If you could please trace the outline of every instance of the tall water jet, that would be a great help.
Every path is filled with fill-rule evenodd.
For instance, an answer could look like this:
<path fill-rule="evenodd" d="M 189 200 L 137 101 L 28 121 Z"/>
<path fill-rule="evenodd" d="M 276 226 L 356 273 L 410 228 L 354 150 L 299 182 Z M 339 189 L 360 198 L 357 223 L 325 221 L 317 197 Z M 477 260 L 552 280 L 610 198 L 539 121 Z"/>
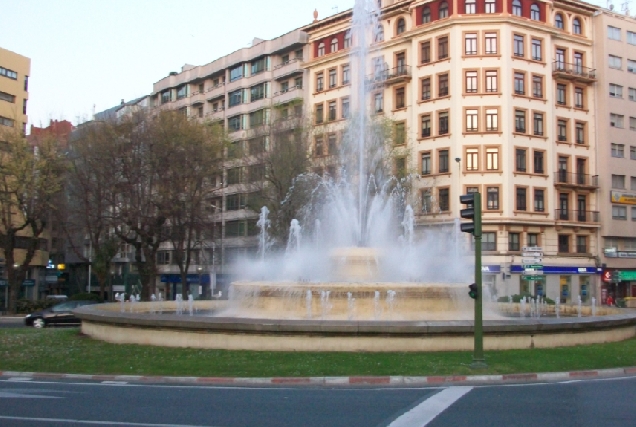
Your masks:
<path fill-rule="evenodd" d="M 265 206 L 263 206 L 259 215 L 259 219 L 257 222 L 257 226 L 259 229 L 259 242 L 258 251 L 261 261 L 264 261 L 266 253 L 268 249 L 270 244 L 269 239 L 269 230 L 271 222 L 268 218 L 269 213 L 269 209 Z"/>

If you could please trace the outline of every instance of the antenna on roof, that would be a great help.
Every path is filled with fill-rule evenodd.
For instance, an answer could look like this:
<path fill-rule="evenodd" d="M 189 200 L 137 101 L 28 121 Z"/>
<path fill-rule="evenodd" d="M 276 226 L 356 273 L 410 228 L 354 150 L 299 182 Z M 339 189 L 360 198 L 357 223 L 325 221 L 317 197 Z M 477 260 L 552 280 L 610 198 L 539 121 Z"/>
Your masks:
<path fill-rule="evenodd" d="M 621 9 L 624 15 L 629 16 L 629 1 L 625 1 L 625 2 L 621 4 Z"/>

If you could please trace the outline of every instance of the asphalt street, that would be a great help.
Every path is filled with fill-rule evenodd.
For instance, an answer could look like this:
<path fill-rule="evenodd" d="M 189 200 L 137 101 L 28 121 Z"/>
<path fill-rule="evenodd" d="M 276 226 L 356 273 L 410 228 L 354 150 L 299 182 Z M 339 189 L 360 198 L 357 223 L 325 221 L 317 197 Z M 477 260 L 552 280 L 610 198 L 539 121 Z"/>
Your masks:
<path fill-rule="evenodd" d="M 126 382 L 42 381 L 20 377 L 3 377 L 0 381 L 0 426 L 11 426 L 175 426 L 242 427 L 246 426 L 273 427 L 339 427 L 382 427 L 519 426 L 563 427 L 576 426 L 630 427 L 636 425 L 636 415 L 633 404 L 636 393 L 636 377 L 572 381 L 556 383 L 538 383 L 414 388 L 378 387 L 234 387 L 130 383 Z"/>
<path fill-rule="evenodd" d="M 25 325 L 24 322 L 24 316 L 18 317 L 6 317 L 0 316 L 0 328 L 9 328 L 22 327 Z"/>

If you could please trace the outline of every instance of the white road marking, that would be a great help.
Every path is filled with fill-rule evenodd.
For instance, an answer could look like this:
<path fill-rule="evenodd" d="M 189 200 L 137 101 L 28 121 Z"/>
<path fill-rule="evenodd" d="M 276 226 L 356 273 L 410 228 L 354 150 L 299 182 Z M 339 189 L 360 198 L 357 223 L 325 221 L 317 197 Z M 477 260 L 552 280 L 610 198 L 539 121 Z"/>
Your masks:
<path fill-rule="evenodd" d="M 18 421 L 41 422 L 52 423 L 50 422 L 61 423 L 86 424 L 90 425 L 123 426 L 155 427 L 215 427 L 213 426 L 189 425 L 183 424 L 164 424 L 142 423 L 111 421 L 88 420 L 72 419 L 48 418 L 22 417 L 6 416 L 0 415 L 0 420 L 14 420 Z"/>
<path fill-rule="evenodd" d="M 30 377 L 11 377 L 6 380 L 6 381 L 17 382 L 21 382 L 30 381 L 33 379 Z"/>
<path fill-rule="evenodd" d="M 15 392 L 0 391 L 0 398 L 4 399 L 5 398 L 13 398 L 34 399 L 57 399 L 61 397 L 32 394 Z"/>
<path fill-rule="evenodd" d="M 423 427 L 430 423 L 437 416 L 459 399 L 473 389 L 473 387 L 465 386 L 459 386 L 457 387 L 450 387 L 434 395 L 401 416 L 392 422 L 388 427 Z"/>
<path fill-rule="evenodd" d="M 128 383 L 124 381 L 102 381 L 101 384 L 110 385 L 127 385 Z"/>

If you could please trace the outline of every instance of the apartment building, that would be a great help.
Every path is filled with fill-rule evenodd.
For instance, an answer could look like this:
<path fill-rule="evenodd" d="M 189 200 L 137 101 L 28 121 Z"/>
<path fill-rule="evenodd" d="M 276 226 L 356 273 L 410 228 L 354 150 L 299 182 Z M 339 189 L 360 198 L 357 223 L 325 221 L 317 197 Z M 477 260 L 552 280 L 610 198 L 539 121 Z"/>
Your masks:
<path fill-rule="evenodd" d="M 225 289 L 232 262 L 240 255 L 255 252 L 257 248 L 257 214 L 247 207 L 250 200 L 254 200 L 262 188 L 262 153 L 267 150 L 273 122 L 293 124 L 292 118 L 302 116 L 303 85 L 305 72 L 302 66 L 305 56 L 306 34 L 298 29 L 271 40 L 254 39 L 251 46 L 234 52 L 202 66 L 185 65 L 179 73 L 174 72 L 153 85 L 153 92 L 149 97 L 149 107 L 153 108 L 177 110 L 194 119 L 221 123 L 227 131 L 232 143 L 224 154 L 224 172 L 213 180 L 216 186 L 214 197 L 210 202 L 210 214 L 215 223 L 213 236 L 206 236 L 201 260 L 193 269 L 192 283 L 197 283 L 200 271 L 211 272 L 216 279 L 216 289 Z M 164 244 L 161 262 L 160 290 L 177 278 L 177 267 L 171 264 L 169 244 Z M 171 294 L 179 293 L 180 286 L 173 282 Z"/>
<path fill-rule="evenodd" d="M 28 92 L 28 81 L 30 73 L 30 59 L 26 57 L 0 47 L 0 126 L 13 127 L 21 130 L 26 134 L 26 127 L 28 118 L 27 114 Z"/>
<path fill-rule="evenodd" d="M 599 176 L 599 209 L 601 213 L 601 244 L 600 259 L 606 267 L 603 279 L 602 298 L 612 292 L 615 297 L 636 296 L 636 141 L 636 113 L 634 109 L 636 105 L 636 19 L 608 10 L 599 10 L 594 19 L 594 44 L 598 81 L 597 86 L 602 95 L 597 98 L 596 110 L 598 138 L 597 157 Z"/>
<path fill-rule="evenodd" d="M 595 6 L 576 1 L 488 0 L 465 0 L 403 1 L 379 0 L 378 27 L 372 30 L 367 82 L 370 89 L 366 107 L 372 114 L 386 116 L 394 121 L 395 171 L 405 170 L 418 175 L 411 199 L 419 232 L 425 233 L 428 227 L 454 227 L 460 211 L 459 195 L 477 191 L 482 194 L 484 284 L 497 296 L 528 292 L 567 302 L 586 301 L 600 292 L 600 264 L 597 258 L 600 223 L 596 156 L 597 144 L 593 109 L 597 101 L 593 43 Z M 335 134 L 349 107 L 351 65 L 349 55 L 357 42 L 350 37 L 351 10 L 303 26 L 310 40 L 306 64 L 308 93 L 306 102 L 317 127 L 312 155 L 328 155 L 325 142 Z M 540 248 L 543 256 L 531 262 L 524 254 L 524 247 Z"/>

